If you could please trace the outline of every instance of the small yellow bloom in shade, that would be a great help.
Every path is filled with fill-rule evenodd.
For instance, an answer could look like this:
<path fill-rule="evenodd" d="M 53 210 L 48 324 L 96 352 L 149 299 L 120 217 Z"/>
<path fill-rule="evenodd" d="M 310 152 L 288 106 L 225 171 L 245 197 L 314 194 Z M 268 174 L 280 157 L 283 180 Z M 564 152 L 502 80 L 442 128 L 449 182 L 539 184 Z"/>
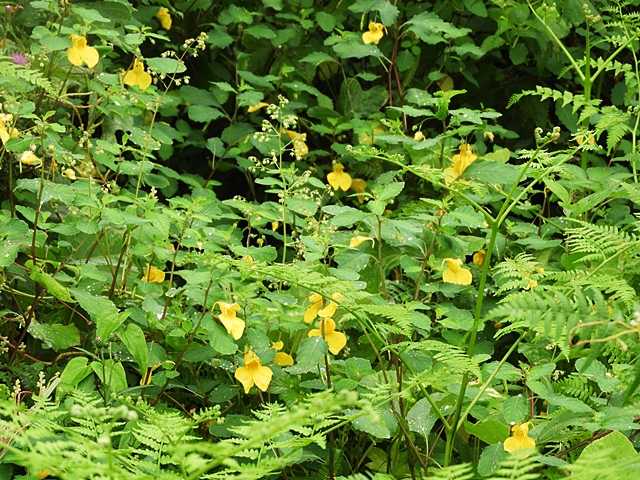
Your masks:
<path fill-rule="evenodd" d="M 536 287 L 538 284 L 538 282 L 534 279 L 528 278 L 530 276 L 526 275 L 529 282 L 526 286 L 523 287 L 524 290 L 529 290 L 532 288 Z"/>
<path fill-rule="evenodd" d="M 135 59 L 132 69 L 128 70 L 125 75 L 123 80 L 124 84 L 131 86 L 138 85 L 141 90 L 143 91 L 151 85 L 152 80 L 151 75 L 144 70 L 144 64 L 137 59 Z"/>
<path fill-rule="evenodd" d="M 472 275 L 470 271 L 461 267 L 462 261 L 456 258 L 447 258 L 443 260 L 447 263 L 448 267 L 443 273 L 443 282 L 461 285 L 470 285 L 472 282 Z"/>
<path fill-rule="evenodd" d="M 45 468 L 45 469 L 39 471 L 38 474 L 39 479 L 41 479 L 41 480 L 46 478 L 53 472 L 49 469 Z"/>
<path fill-rule="evenodd" d="M 305 323 L 309 323 L 313 321 L 318 315 L 318 311 L 322 308 L 323 302 L 323 297 L 317 293 L 313 293 L 307 298 L 313 304 L 305 311 L 303 319 Z"/>
<path fill-rule="evenodd" d="M 295 153 L 297 157 L 301 157 L 307 154 L 309 151 L 308 147 L 305 142 L 306 140 L 306 134 L 299 134 L 296 132 L 289 130 L 285 130 L 282 133 L 286 134 L 292 140 L 293 144 L 294 153 Z"/>
<path fill-rule="evenodd" d="M 242 261 L 243 260 L 248 263 L 252 263 L 254 260 L 254 258 L 250 255 L 246 255 L 242 257 Z"/>
<path fill-rule="evenodd" d="M 312 330 L 308 333 L 308 337 L 318 336 L 322 336 L 329 345 L 329 351 L 336 356 L 345 345 L 346 347 L 346 337 L 343 333 L 335 331 L 335 321 L 330 318 L 323 318 L 320 322 L 320 328 Z"/>
<path fill-rule="evenodd" d="M 165 30 L 170 30 L 172 25 L 172 18 L 170 14 L 169 15 L 169 10 L 165 7 L 161 7 L 158 11 L 155 16 L 160 22 L 162 26 Z"/>
<path fill-rule="evenodd" d="M 324 308 L 318 312 L 318 316 L 323 318 L 332 317 L 338 308 L 338 304 L 334 301 L 330 301 L 329 305 Z M 330 296 L 335 299 L 343 297 L 342 293 L 334 292 Z"/>
<path fill-rule="evenodd" d="M 236 316 L 236 311 L 240 310 L 240 306 L 236 303 L 231 304 L 219 301 L 213 305 L 218 305 L 221 311 L 220 315 L 218 315 L 218 318 L 230 335 L 236 340 L 240 339 L 243 333 L 245 326 L 245 322 Z"/>
<path fill-rule="evenodd" d="M 512 426 L 511 430 L 514 435 L 508 438 L 504 441 L 504 450 L 507 452 L 512 453 L 518 450 L 525 449 L 531 449 L 535 448 L 535 442 L 532 438 L 528 437 L 528 432 L 529 426 L 533 423 L 529 422 L 522 424 L 518 423 Z"/>
<path fill-rule="evenodd" d="M 247 110 L 248 113 L 253 113 L 265 107 L 269 106 L 269 104 L 264 102 L 260 102 L 256 105 L 253 105 L 248 107 Z"/>
<path fill-rule="evenodd" d="M 246 394 L 248 394 L 252 386 L 256 386 L 263 392 L 267 390 L 273 374 L 272 370 L 266 366 L 262 366 L 259 357 L 251 350 L 244 355 L 244 367 L 238 367 L 234 375 L 234 376 L 243 386 Z"/>
<path fill-rule="evenodd" d="M 478 252 L 474 253 L 473 258 L 473 263 L 481 267 L 485 264 L 484 263 L 486 257 L 486 253 L 487 253 L 485 249 L 480 249 Z"/>
<path fill-rule="evenodd" d="M 277 231 L 279 227 L 279 222 L 277 221 L 273 221 L 275 222 L 271 222 L 271 228 L 273 232 Z"/>
<path fill-rule="evenodd" d="M 276 354 L 274 359 L 274 363 L 275 363 L 279 366 L 293 366 L 294 362 L 293 358 L 288 354 L 283 352 L 279 352 L 283 347 L 284 345 L 282 341 L 278 341 L 273 344 L 271 348 L 275 349 L 277 353 Z"/>
<path fill-rule="evenodd" d="M 588 139 L 587 142 L 588 144 L 593 145 L 595 144 L 595 138 L 592 134 Z M 578 145 L 582 145 L 583 142 L 584 144 L 584 139 L 582 136 L 578 136 L 577 138 L 576 136 L 576 140 L 578 144 Z"/>
<path fill-rule="evenodd" d="M 370 43 L 378 44 L 382 38 L 384 34 L 384 30 L 386 30 L 386 27 L 382 23 L 370 22 L 368 31 L 363 33 L 362 36 L 363 42 L 366 44 L 372 44 Z"/>
<path fill-rule="evenodd" d="M 76 175 L 74 170 L 70 168 L 66 169 L 62 172 L 62 175 L 71 180 L 76 180 Z"/>
<path fill-rule="evenodd" d="M 10 138 L 15 138 L 19 136 L 18 132 L 15 128 L 7 127 L 6 123 L 11 123 L 14 117 L 10 114 L 0 114 L 0 139 L 4 145 Z"/>
<path fill-rule="evenodd" d="M 352 248 L 356 248 L 366 241 L 371 241 L 372 243 L 372 248 L 375 244 L 375 240 L 373 238 L 364 236 L 354 236 L 350 241 L 349 247 Z"/>
<path fill-rule="evenodd" d="M 416 131 L 416 133 L 414 135 L 414 140 L 417 141 L 422 141 L 426 139 L 424 135 L 421 131 Z"/>
<path fill-rule="evenodd" d="M 333 166 L 333 171 L 328 174 L 327 177 L 328 182 L 335 191 L 339 189 L 346 191 L 350 188 L 352 184 L 352 180 L 351 176 L 347 173 L 343 173 L 344 167 L 341 163 L 335 163 Z"/>
<path fill-rule="evenodd" d="M 363 193 L 366 191 L 367 185 L 366 181 L 362 179 L 357 178 L 352 180 L 351 187 L 352 190 L 357 193 Z M 357 195 L 356 197 L 359 203 L 363 203 L 366 196 L 362 195 Z"/>
<path fill-rule="evenodd" d="M 473 153 L 473 148 L 464 143 L 460 145 L 460 153 L 453 156 L 452 158 L 453 162 L 453 166 L 442 170 L 449 176 L 445 178 L 445 183 L 450 184 L 463 174 L 466 168 L 479 157 Z"/>
<path fill-rule="evenodd" d="M 68 48 L 67 53 L 68 60 L 74 65 L 79 66 L 86 63 L 89 68 L 93 68 L 99 61 L 99 55 L 96 49 L 87 45 L 87 41 L 85 37 L 74 34 L 70 35 L 73 45 L 72 47 Z"/>
<path fill-rule="evenodd" d="M 142 281 L 153 283 L 162 283 L 165 279 L 165 272 L 157 268 L 147 264 L 147 269 L 145 275 L 142 277 Z"/>
<path fill-rule="evenodd" d="M 29 165 L 35 165 L 33 164 L 39 165 L 41 164 L 41 160 L 30 150 L 28 150 L 22 153 L 20 161 L 22 164 Z"/>

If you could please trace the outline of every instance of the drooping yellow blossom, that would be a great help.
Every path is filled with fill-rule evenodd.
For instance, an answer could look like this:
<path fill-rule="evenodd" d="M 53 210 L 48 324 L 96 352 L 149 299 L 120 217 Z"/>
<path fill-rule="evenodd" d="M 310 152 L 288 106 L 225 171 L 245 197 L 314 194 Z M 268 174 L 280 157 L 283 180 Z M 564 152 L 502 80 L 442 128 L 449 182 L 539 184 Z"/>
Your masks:
<path fill-rule="evenodd" d="M 338 162 L 333 165 L 333 171 L 328 174 L 327 177 L 328 182 L 335 191 L 339 189 L 346 191 L 351 187 L 352 183 L 352 179 L 349 174 L 344 172 L 344 166 Z"/>
<path fill-rule="evenodd" d="M 241 307 L 236 303 L 231 304 L 225 302 L 219 301 L 214 304 L 214 308 L 217 304 L 222 312 L 218 316 L 218 318 L 230 335 L 236 340 L 240 339 L 243 333 L 245 326 L 245 322 L 236 316 L 236 311 L 240 310 Z"/>
<path fill-rule="evenodd" d="M 416 131 L 416 133 L 414 135 L 414 140 L 417 141 L 422 141 L 426 139 L 424 135 L 421 131 Z"/>
<path fill-rule="evenodd" d="M 375 240 L 373 238 L 364 236 L 354 236 L 350 241 L 349 247 L 352 248 L 356 248 L 366 241 L 371 241 L 372 243 L 372 248 L 375 244 Z"/>
<path fill-rule="evenodd" d="M 317 293 L 313 293 L 307 298 L 313 304 L 305 311 L 303 319 L 305 323 L 309 323 L 313 321 L 318 315 L 318 311 L 322 308 L 323 304 L 323 297 Z"/>
<path fill-rule="evenodd" d="M 369 24 L 368 31 L 363 33 L 362 37 L 364 44 L 372 44 L 370 43 L 378 44 L 382 38 L 386 29 L 386 27 L 382 23 L 370 22 Z"/>
<path fill-rule="evenodd" d="M 277 231 L 279 227 L 279 222 L 277 221 L 273 221 L 275 222 L 271 222 L 271 228 L 273 232 Z"/>
<path fill-rule="evenodd" d="M 71 180 L 76 180 L 76 175 L 74 170 L 70 168 L 63 170 L 61 174 L 67 178 Z"/>
<path fill-rule="evenodd" d="M 484 263 L 486 257 L 486 253 L 487 253 L 485 249 L 480 249 L 480 250 L 473 254 L 473 263 L 481 267 L 485 264 Z"/>
<path fill-rule="evenodd" d="M 530 274 L 526 273 L 525 276 L 525 280 L 528 280 L 529 283 L 522 288 L 525 290 L 529 290 L 532 288 L 536 287 L 538 284 L 537 280 L 530 278 Z"/>
<path fill-rule="evenodd" d="M 15 138 L 19 136 L 17 129 L 7 126 L 8 123 L 12 122 L 13 118 L 12 114 L 0 114 L 0 138 L 3 145 L 11 138 Z"/>
<path fill-rule="evenodd" d="M 329 345 L 329 351 L 336 356 L 346 344 L 346 337 L 343 333 L 335 331 L 335 321 L 330 318 L 323 318 L 320 322 L 320 328 L 312 330 L 308 333 L 308 337 L 318 336 L 322 336 Z"/>
<path fill-rule="evenodd" d="M 53 472 L 49 469 L 45 468 L 45 469 L 38 471 L 38 476 L 41 480 L 46 478 Z"/>
<path fill-rule="evenodd" d="M 448 175 L 445 179 L 445 183 L 450 184 L 463 174 L 466 168 L 479 157 L 473 153 L 473 148 L 467 144 L 464 143 L 460 145 L 460 153 L 453 156 L 452 158 L 453 162 L 453 166 L 442 170 Z"/>
<path fill-rule="evenodd" d="M 283 341 L 274 342 L 271 348 L 276 349 L 276 354 L 274 359 L 274 363 L 275 363 L 279 366 L 292 366 L 294 363 L 294 361 L 290 354 L 278 351 L 284 347 Z"/>
<path fill-rule="evenodd" d="M 157 364 L 151 367 L 148 367 L 146 373 L 145 371 L 145 375 L 141 378 L 140 385 L 142 386 L 149 385 L 151 384 L 153 372 L 163 365 L 163 362 L 158 362 Z"/>
<path fill-rule="evenodd" d="M 338 307 L 338 303 L 334 302 L 335 301 L 330 301 L 328 305 L 324 308 L 318 312 L 318 316 L 325 318 L 332 317 L 336 311 Z M 343 297 L 343 293 L 335 292 L 330 295 L 331 298 L 337 299 Z"/>
<path fill-rule="evenodd" d="M 150 74 L 146 72 L 145 73 L 144 64 L 136 58 L 134 61 L 134 65 L 131 69 L 127 71 L 123 79 L 124 84 L 131 86 L 138 85 L 141 90 L 143 91 L 151 85 L 152 79 Z"/>
<path fill-rule="evenodd" d="M 351 187 L 352 190 L 357 193 L 363 193 L 366 191 L 367 185 L 366 181 L 362 179 L 357 178 L 352 180 Z M 365 195 L 357 195 L 356 197 L 359 203 L 363 203 L 365 199 Z"/>
<path fill-rule="evenodd" d="M 588 137 L 587 143 L 590 145 L 594 145 L 595 143 L 595 136 L 592 135 Z M 584 144 L 584 140 L 583 136 L 579 136 L 575 138 L 577 139 L 576 140 L 578 144 L 578 145 L 582 145 L 583 142 Z"/>
<path fill-rule="evenodd" d="M 247 110 L 248 113 L 253 113 L 265 107 L 269 106 L 269 104 L 265 102 L 260 102 L 256 105 L 253 105 L 248 107 Z"/>
<path fill-rule="evenodd" d="M 309 152 L 308 146 L 306 144 L 306 134 L 299 134 L 296 132 L 290 130 L 286 130 L 282 132 L 289 136 L 293 143 L 293 150 L 297 157 L 302 157 Z"/>
<path fill-rule="evenodd" d="M 68 60 L 74 65 L 79 66 L 86 63 L 89 68 L 93 68 L 99 61 L 99 54 L 95 48 L 87 45 L 87 41 L 85 37 L 74 34 L 70 35 L 73 45 L 72 47 L 68 48 L 67 53 Z"/>
<path fill-rule="evenodd" d="M 441 77 L 439 81 L 437 83 L 440 88 L 444 93 L 453 89 L 454 85 L 453 79 L 450 76 L 443 72 L 441 72 Z"/>
<path fill-rule="evenodd" d="M 162 283 L 165 279 L 165 272 L 157 268 L 147 264 L 146 272 L 142 278 L 142 281 L 153 283 Z"/>
<path fill-rule="evenodd" d="M 461 267 L 463 262 L 457 258 L 447 258 L 443 261 L 447 262 L 448 268 L 443 273 L 443 282 L 461 285 L 470 285 L 472 282 L 472 275 L 470 271 Z"/>
<path fill-rule="evenodd" d="M 160 22 L 163 28 L 167 31 L 171 29 L 172 23 L 172 18 L 169 11 L 166 7 L 161 7 L 158 11 L 155 16 Z"/>
<path fill-rule="evenodd" d="M 531 449 L 535 448 L 535 442 L 533 438 L 528 437 L 528 432 L 529 426 L 533 423 L 529 422 L 522 424 L 518 423 L 512 426 L 511 430 L 514 435 L 508 438 L 504 441 L 504 450 L 507 452 L 512 453 L 518 450 L 525 449 Z"/>
<path fill-rule="evenodd" d="M 28 150 L 22 153 L 20 161 L 22 164 L 29 165 L 39 165 L 42 163 L 40 159 L 30 150 Z"/>
<path fill-rule="evenodd" d="M 270 383 L 273 373 L 270 367 L 262 366 L 259 357 L 251 350 L 244 355 L 244 366 L 236 369 L 234 376 L 243 386 L 246 394 L 248 394 L 252 386 L 257 386 L 262 392 L 266 391 Z"/>

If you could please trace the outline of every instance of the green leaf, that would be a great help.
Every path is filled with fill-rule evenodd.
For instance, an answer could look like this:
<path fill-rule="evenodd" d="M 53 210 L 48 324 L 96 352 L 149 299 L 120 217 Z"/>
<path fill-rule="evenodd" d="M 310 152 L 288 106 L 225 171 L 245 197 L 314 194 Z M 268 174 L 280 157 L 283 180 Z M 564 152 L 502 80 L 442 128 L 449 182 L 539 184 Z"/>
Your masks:
<path fill-rule="evenodd" d="M 419 36 L 422 41 L 429 44 L 435 44 L 445 42 L 451 39 L 463 37 L 469 34 L 472 30 L 465 28 L 459 29 L 452 24 L 444 21 L 436 14 L 429 12 L 425 12 L 415 16 L 410 20 L 406 22 L 408 30 L 412 31 L 415 35 Z"/>
<path fill-rule="evenodd" d="M 480 457 L 477 468 L 478 474 L 485 477 L 490 475 L 496 471 L 499 467 L 499 464 L 507 458 L 508 453 L 504 451 L 504 447 L 502 443 L 496 443 L 488 446 L 484 448 Z"/>
<path fill-rule="evenodd" d="M 500 163 L 489 161 L 476 161 L 466 168 L 461 178 L 469 178 L 478 180 L 489 183 L 505 185 L 511 185 L 518 179 L 519 173 L 519 169 L 513 165 Z"/>
<path fill-rule="evenodd" d="M 314 52 L 302 58 L 300 61 L 301 62 L 314 64 L 312 65 L 317 66 L 325 62 L 332 62 L 336 60 L 330 55 L 326 53 L 322 52 Z"/>
<path fill-rule="evenodd" d="M 231 355 L 237 351 L 237 346 L 232 337 L 223 326 L 216 322 L 212 322 L 209 328 L 209 339 L 211 347 L 219 353 L 223 355 Z"/>
<path fill-rule="evenodd" d="M 34 337 L 42 341 L 50 347 L 56 350 L 62 350 L 67 349 L 80 343 L 80 333 L 76 326 L 72 324 L 68 325 L 56 324 L 44 324 L 36 321 L 32 321 L 29 326 L 28 332 Z"/>
<path fill-rule="evenodd" d="M 375 199 L 381 202 L 388 202 L 396 198 L 402 191 L 404 187 L 405 183 L 403 182 L 396 182 L 386 185 L 380 190 L 374 191 Z"/>
<path fill-rule="evenodd" d="M 83 309 L 87 311 L 93 321 L 97 324 L 96 337 L 106 341 L 109 335 L 115 331 L 125 320 L 129 316 L 130 312 L 119 312 L 113 303 L 109 299 L 91 294 L 84 290 L 72 288 L 68 290 L 78 302 Z"/>
<path fill-rule="evenodd" d="M 6 267 L 12 264 L 17 258 L 20 246 L 15 244 L 4 243 L 6 240 L 3 241 L 4 244 L 0 248 L 0 267 Z"/>
<path fill-rule="evenodd" d="M 260 25 L 255 25 L 244 29 L 244 33 L 252 36 L 258 39 L 272 39 L 276 37 L 276 33 L 270 28 L 266 25 L 262 24 L 258 24 Z"/>
<path fill-rule="evenodd" d="M 332 32 L 336 24 L 336 21 L 334 16 L 330 14 L 321 11 L 316 14 L 316 21 L 322 30 L 328 33 Z"/>
<path fill-rule="evenodd" d="M 130 323 L 124 332 L 118 333 L 118 336 L 137 362 L 141 376 L 145 376 L 148 367 L 149 357 L 149 351 L 144 333 L 140 327 L 136 324 Z"/>
<path fill-rule="evenodd" d="M 314 370 L 319 362 L 321 361 L 328 352 L 328 344 L 321 336 L 314 336 L 302 340 L 296 354 L 296 361 L 295 365 L 287 369 L 290 374 L 295 375 L 308 372 Z"/>
<path fill-rule="evenodd" d="M 522 395 L 518 395 L 508 398 L 505 402 L 502 410 L 504 419 L 510 423 L 520 423 L 527 419 L 528 411 L 528 407 L 526 399 Z"/>
<path fill-rule="evenodd" d="M 119 392 L 124 390 L 128 387 L 126 379 L 126 374 L 123 366 L 121 362 L 114 362 L 113 360 L 109 359 L 104 361 L 104 364 L 96 361 L 90 363 L 90 367 L 98 377 L 103 384 L 108 386 L 111 392 Z"/>
<path fill-rule="evenodd" d="M 173 58 L 154 57 L 145 59 L 146 63 L 149 67 L 154 69 L 161 73 L 166 74 L 170 76 L 176 73 L 181 73 L 186 71 L 186 68 L 183 62 Z"/>
<path fill-rule="evenodd" d="M 468 433 L 477 437 L 484 442 L 488 444 L 492 444 L 502 442 L 509 437 L 509 427 L 502 422 L 492 417 L 488 417 L 475 424 L 472 424 L 466 421 L 464 422 L 465 429 Z"/>
<path fill-rule="evenodd" d="M 48 293 L 62 301 L 70 303 L 74 302 L 69 293 L 68 288 L 61 284 L 50 275 L 46 273 L 38 271 L 37 267 L 31 268 L 30 279 L 44 287 Z"/>
<path fill-rule="evenodd" d="M 435 414 L 431 412 L 431 406 L 426 398 L 421 398 L 410 410 L 407 415 L 407 423 L 411 431 L 418 433 L 426 439 L 438 418 Z"/>
<path fill-rule="evenodd" d="M 620 431 L 615 431 L 610 434 L 596 440 L 585 448 L 582 452 L 578 460 L 582 462 L 588 462 L 588 457 L 596 457 L 601 458 L 601 450 L 608 450 L 611 461 L 615 461 L 632 458 L 636 458 L 639 456 L 630 440 Z"/>
<path fill-rule="evenodd" d="M 516 44 L 516 45 L 509 49 L 509 57 L 514 65 L 519 65 L 525 63 L 529 52 L 527 46 L 521 42 Z"/>
<path fill-rule="evenodd" d="M 225 116 L 220 110 L 204 105 L 191 105 L 188 109 L 188 115 L 190 119 L 196 122 L 200 122 L 205 123 L 212 121 Z"/>
<path fill-rule="evenodd" d="M 79 383 L 91 373 L 91 368 L 87 366 L 88 360 L 86 357 L 74 357 L 66 365 L 60 377 L 60 383 L 57 392 L 56 398 L 59 400 L 67 393 L 76 388 Z"/>
<path fill-rule="evenodd" d="M 360 39 L 350 39 L 350 40 L 339 43 L 332 47 L 339 57 L 344 59 L 351 58 L 363 58 L 371 56 L 376 57 L 383 57 L 382 53 L 375 44 L 364 45 Z"/>

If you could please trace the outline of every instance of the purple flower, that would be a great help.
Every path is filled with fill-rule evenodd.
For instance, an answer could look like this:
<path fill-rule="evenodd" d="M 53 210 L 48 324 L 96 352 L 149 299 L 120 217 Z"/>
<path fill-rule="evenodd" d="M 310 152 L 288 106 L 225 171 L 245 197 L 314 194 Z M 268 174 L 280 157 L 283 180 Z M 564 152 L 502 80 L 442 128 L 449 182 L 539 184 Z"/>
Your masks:
<path fill-rule="evenodd" d="M 24 66 L 28 63 L 28 58 L 21 52 L 16 52 L 12 54 L 11 58 L 13 63 L 16 64 Z"/>

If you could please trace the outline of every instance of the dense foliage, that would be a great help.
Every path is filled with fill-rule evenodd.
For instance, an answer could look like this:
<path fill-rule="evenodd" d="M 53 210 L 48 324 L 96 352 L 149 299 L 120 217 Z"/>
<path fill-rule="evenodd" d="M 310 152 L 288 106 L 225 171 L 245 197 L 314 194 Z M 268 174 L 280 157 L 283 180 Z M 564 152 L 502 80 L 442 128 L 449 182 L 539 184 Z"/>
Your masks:
<path fill-rule="evenodd" d="M 640 245 L 638 241 L 640 85 L 638 2 L 560 0 L 555 2 L 461 0 L 393 3 L 385 0 L 266 0 L 250 5 L 228 0 L 130 1 L 30 0 L 3 4 L 0 18 L 0 479 L 125 479 L 322 478 L 365 479 L 615 479 L 640 477 L 638 429 Z"/>

